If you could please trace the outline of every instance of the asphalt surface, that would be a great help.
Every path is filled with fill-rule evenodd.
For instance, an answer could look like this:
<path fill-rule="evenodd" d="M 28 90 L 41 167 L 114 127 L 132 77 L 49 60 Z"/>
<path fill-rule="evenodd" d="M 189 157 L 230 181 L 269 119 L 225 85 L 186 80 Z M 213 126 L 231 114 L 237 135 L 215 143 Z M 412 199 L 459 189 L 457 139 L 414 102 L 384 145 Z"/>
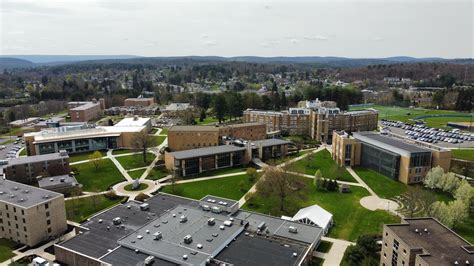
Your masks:
<path fill-rule="evenodd" d="M 438 146 L 445 148 L 470 148 L 474 147 L 474 141 L 465 141 L 462 143 L 450 143 L 442 141 L 438 141 L 438 143 L 427 143 L 430 144 Z M 406 137 L 409 135 L 405 134 L 405 129 L 394 127 L 388 126 L 388 127 L 392 133 Z"/>

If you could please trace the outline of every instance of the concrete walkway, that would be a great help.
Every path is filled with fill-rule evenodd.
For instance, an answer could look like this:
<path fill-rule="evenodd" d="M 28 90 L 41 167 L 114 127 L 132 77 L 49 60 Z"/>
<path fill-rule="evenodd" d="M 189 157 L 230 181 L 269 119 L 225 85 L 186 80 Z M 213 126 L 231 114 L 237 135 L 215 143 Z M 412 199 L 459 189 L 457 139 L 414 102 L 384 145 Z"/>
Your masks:
<path fill-rule="evenodd" d="M 124 196 L 129 197 L 129 200 L 133 200 L 138 194 L 143 193 L 148 195 L 151 196 L 151 194 L 160 188 L 160 185 L 155 183 L 155 181 L 151 180 L 140 180 L 140 183 L 143 183 L 149 186 L 145 189 L 136 191 L 131 191 L 125 190 L 125 186 L 126 186 L 133 183 L 134 182 L 122 182 L 113 186 L 112 188 L 115 193 L 120 196 Z"/>
<path fill-rule="evenodd" d="M 89 197 L 97 195 L 101 195 L 105 194 L 110 191 L 104 191 L 100 192 L 83 192 L 83 195 L 76 196 L 72 197 L 69 197 L 65 198 L 65 201 L 77 199 Z"/>
<path fill-rule="evenodd" d="M 110 159 L 115 165 L 116 167 L 125 178 L 126 180 L 130 182 L 134 180 L 133 179 L 124 168 L 118 161 L 112 153 L 112 150 L 108 150 L 107 152 L 107 156 L 106 157 Z"/>
<path fill-rule="evenodd" d="M 346 184 L 352 186 L 356 186 L 363 187 L 363 185 L 359 183 L 355 182 L 351 182 L 338 180 L 337 179 L 337 183 L 342 184 Z M 291 174 L 295 175 L 300 176 L 306 177 L 312 179 L 315 177 L 307 174 L 303 174 L 303 173 L 289 171 L 288 173 Z M 322 178 L 323 181 L 326 178 Z M 329 179 L 328 179 L 326 180 L 331 180 Z"/>
<path fill-rule="evenodd" d="M 314 256 L 325 259 L 323 265 L 326 266 L 337 266 L 341 264 L 344 254 L 347 248 L 351 245 L 355 245 L 355 243 L 344 240 L 331 238 L 327 237 L 322 237 L 322 240 L 333 243 L 332 244 L 332 246 L 328 253 L 323 253 L 315 251 L 313 254 Z"/>

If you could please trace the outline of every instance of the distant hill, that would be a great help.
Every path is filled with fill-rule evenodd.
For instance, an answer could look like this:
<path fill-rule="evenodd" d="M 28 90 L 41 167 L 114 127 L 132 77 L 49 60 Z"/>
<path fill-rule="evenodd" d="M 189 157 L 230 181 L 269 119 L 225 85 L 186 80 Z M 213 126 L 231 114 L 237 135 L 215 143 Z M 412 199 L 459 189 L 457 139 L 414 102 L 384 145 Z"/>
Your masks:
<path fill-rule="evenodd" d="M 110 64 L 114 63 L 131 64 L 148 64 L 155 65 L 201 63 L 236 62 L 258 63 L 269 64 L 306 64 L 327 67 L 339 67 L 346 68 L 361 67 L 371 65 L 382 65 L 408 63 L 428 63 L 432 62 L 441 63 L 464 64 L 474 64 L 474 59 L 470 58 L 464 59 L 448 59 L 432 57 L 433 58 L 418 58 L 402 56 L 383 58 L 357 58 L 335 57 L 306 56 L 296 57 L 270 57 L 248 56 L 229 57 L 211 56 L 190 56 L 168 57 L 143 57 L 131 55 L 13 55 L 6 57 L 0 57 L 0 69 L 11 68 L 21 68 L 39 66 L 49 66 L 71 64 L 81 63 L 82 64 Z M 16 64 L 12 59 L 20 60 Z"/>
<path fill-rule="evenodd" d="M 0 70 L 2 70 L 2 71 L 7 68 L 23 68 L 34 67 L 35 65 L 33 62 L 26 60 L 16 58 L 4 57 L 0 57 Z"/>

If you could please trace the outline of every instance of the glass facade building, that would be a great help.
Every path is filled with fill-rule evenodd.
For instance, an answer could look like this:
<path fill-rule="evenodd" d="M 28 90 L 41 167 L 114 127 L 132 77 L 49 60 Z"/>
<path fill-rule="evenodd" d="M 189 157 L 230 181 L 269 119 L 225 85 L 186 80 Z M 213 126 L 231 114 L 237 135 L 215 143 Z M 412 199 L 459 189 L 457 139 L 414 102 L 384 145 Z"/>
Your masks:
<path fill-rule="evenodd" d="M 398 180 L 399 173 L 400 159 L 400 155 L 384 149 L 366 143 L 362 143 L 361 148 L 361 165 L 368 168 L 372 169 L 380 173 L 393 179 Z"/>

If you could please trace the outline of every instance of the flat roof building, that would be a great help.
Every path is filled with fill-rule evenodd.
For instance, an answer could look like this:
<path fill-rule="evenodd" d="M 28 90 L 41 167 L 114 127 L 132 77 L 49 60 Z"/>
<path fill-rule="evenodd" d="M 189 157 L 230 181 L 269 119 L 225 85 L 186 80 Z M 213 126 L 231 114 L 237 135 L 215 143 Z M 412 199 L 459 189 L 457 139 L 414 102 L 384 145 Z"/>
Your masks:
<path fill-rule="evenodd" d="M 0 178 L 0 238 L 5 238 L 30 246 L 34 246 L 42 242 L 58 237 L 64 233 L 67 228 L 64 196 L 58 193 Z"/>
<path fill-rule="evenodd" d="M 65 175 L 61 175 L 55 176 L 43 177 L 38 180 L 38 187 L 44 189 L 64 194 L 69 194 L 73 191 L 80 192 L 82 186 L 76 179 L 74 175 L 69 174 Z"/>
<path fill-rule="evenodd" d="M 286 155 L 288 151 L 288 146 L 291 142 L 279 139 L 264 139 L 266 140 L 249 141 L 243 142 L 239 140 L 234 142 L 234 144 L 230 144 L 208 147 L 194 149 L 174 152 L 165 152 L 165 164 L 167 169 L 174 171 L 177 176 L 189 176 L 198 174 L 207 171 L 223 168 L 247 165 L 252 159 L 257 158 L 264 161 L 269 159 L 278 158 Z"/>
<path fill-rule="evenodd" d="M 215 146 L 222 144 L 224 137 L 234 139 L 256 140 L 265 139 L 266 137 L 266 126 L 261 123 L 243 123 L 241 124 L 237 124 L 217 126 L 203 126 L 199 125 L 195 126 L 172 126 L 168 132 L 168 146 L 171 151 L 178 151 L 204 147 Z"/>
<path fill-rule="evenodd" d="M 69 114 L 72 122 L 87 122 L 89 121 L 98 119 L 102 114 L 103 105 L 101 102 L 93 101 L 90 101 L 86 102 L 68 102 Z"/>
<path fill-rule="evenodd" d="M 381 254 L 380 265 L 405 265 L 409 266 L 420 265 L 430 265 L 434 266 L 443 265 L 471 265 L 474 261 L 474 246 L 450 229 L 433 218 L 404 218 L 400 224 L 389 224 L 383 226 L 383 242 Z"/>
<path fill-rule="evenodd" d="M 345 132 L 340 132 L 334 131 L 333 135 L 332 152 L 332 157 L 340 165 L 354 166 L 359 165 L 370 168 L 382 174 L 391 178 L 407 184 L 420 183 L 431 168 L 440 165 L 445 171 L 449 171 L 451 156 L 450 150 L 434 149 L 414 143 L 410 143 L 391 135 L 385 135 L 375 132 L 354 132 L 351 136 Z"/>
<path fill-rule="evenodd" d="M 14 181 L 22 183 L 33 184 L 37 182 L 36 178 L 41 175 L 56 175 L 69 174 L 70 170 L 69 159 L 69 154 L 63 150 L 56 153 L 32 156 L 25 156 L 11 159 L 3 168 L 3 172 L 8 180 Z"/>
<path fill-rule="evenodd" d="M 150 130 L 147 125 L 141 126 L 140 125 L 132 126 L 128 123 L 134 123 L 132 118 L 126 118 L 126 122 L 123 122 L 129 126 L 120 126 L 120 122 L 114 126 L 96 126 L 89 125 L 70 127 L 63 127 L 50 129 L 39 132 L 25 133 L 24 135 L 27 153 L 29 155 L 45 154 L 57 152 L 60 150 L 65 150 L 69 153 L 75 153 L 98 150 L 124 148 L 131 148 L 134 136 L 137 133 Z M 136 124 L 149 120 L 139 118 Z"/>
<path fill-rule="evenodd" d="M 133 106 L 138 106 L 143 107 L 150 106 L 155 104 L 154 99 L 155 98 L 128 98 L 124 100 L 124 106 L 128 107 Z"/>
<path fill-rule="evenodd" d="M 139 209 L 141 204 L 133 201 L 116 206 L 91 218 L 78 229 L 80 233 L 74 238 L 55 245 L 56 260 L 69 265 L 130 265 L 145 264 L 145 261 L 152 261 L 158 265 L 221 265 L 221 263 L 255 265 L 269 264 L 274 265 L 297 265 L 308 261 L 323 235 L 320 228 L 284 220 L 274 217 L 236 210 L 232 212 L 212 210 L 204 207 L 210 199 L 221 205 L 225 202 L 232 207 L 232 201 L 211 196 L 206 197 L 199 201 L 187 199 L 167 194 L 160 193 L 146 201 L 148 205 L 146 210 Z"/>

